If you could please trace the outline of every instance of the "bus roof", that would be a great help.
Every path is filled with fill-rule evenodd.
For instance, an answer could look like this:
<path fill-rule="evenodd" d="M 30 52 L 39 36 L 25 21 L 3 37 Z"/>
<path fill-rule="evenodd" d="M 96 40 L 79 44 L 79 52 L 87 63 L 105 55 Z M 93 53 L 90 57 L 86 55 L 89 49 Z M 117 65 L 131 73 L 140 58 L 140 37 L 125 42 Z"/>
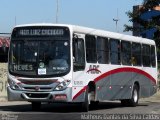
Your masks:
<path fill-rule="evenodd" d="M 22 27 L 37 26 L 62 26 L 69 27 L 71 31 L 78 33 L 87 34 L 98 36 L 100 36 L 110 38 L 117 39 L 121 40 L 130 41 L 141 43 L 149 44 L 151 45 L 155 45 L 155 41 L 153 40 L 140 37 L 139 37 L 128 35 L 123 34 L 114 32 L 107 31 L 105 30 L 101 30 L 92 28 L 80 26 L 67 24 L 61 24 L 45 23 L 38 23 L 34 24 L 28 24 L 18 25 L 14 27 Z"/>

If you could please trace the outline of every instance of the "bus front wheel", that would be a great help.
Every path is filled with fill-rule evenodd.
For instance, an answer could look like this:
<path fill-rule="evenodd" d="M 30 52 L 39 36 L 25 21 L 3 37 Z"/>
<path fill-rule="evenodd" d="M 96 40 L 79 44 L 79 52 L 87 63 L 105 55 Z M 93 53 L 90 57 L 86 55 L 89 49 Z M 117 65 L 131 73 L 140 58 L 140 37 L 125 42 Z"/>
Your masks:
<path fill-rule="evenodd" d="M 82 111 L 84 112 L 88 112 L 89 108 L 90 100 L 90 95 L 88 91 L 88 89 L 87 87 L 85 94 L 85 100 L 82 104 Z"/>

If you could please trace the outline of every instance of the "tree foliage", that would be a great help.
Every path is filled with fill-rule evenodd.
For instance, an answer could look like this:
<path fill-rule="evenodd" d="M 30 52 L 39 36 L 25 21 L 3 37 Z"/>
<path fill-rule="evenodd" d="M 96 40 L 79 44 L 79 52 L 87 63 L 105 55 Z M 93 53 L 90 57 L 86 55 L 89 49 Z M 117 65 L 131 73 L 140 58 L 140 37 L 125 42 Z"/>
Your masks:
<path fill-rule="evenodd" d="M 154 37 L 153 39 L 155 40 L 158 47 L 160 48 L 160 16 L 152 17 L 151 19 L 147 20 L 143 20 L 141 17 L 142 14 L 152 10 L 157 6 L 159 6 L 160 2 L 160 0 L 143 0 L 142 6 L 138 8 L 140 9 L 136 10 L 132 11 L 134 12 L 130 11 L 126 12 L 126 13 L 129 18 L 129 22 L 133 22 L 138 24 L 138 25 L 133 27 L 132 25 L 126 25 L 125 23 L 124 27 L 124 31 L 126 32 L 129 31 L 133 31 L 142 33 L 142 32 L 152 28 L 156 28 L 156 33 L 155 31 Z"/>

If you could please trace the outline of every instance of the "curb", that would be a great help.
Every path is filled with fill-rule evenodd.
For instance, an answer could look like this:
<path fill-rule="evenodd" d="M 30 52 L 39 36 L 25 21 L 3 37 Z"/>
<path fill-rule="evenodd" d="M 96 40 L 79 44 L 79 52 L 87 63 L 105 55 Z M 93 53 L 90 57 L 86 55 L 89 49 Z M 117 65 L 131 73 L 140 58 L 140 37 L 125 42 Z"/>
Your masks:
<path fill-rule="evenodd" d="M 140 101 L 145 102 L 160 102 L 160 90 L 158 90 L 153 96 L 145 98 L 141 98 Z"/>
<path fill-rule="evenodd" d="M 6 96 L 1 96 L 0 98 L 0 102 L 7 102 L 8 100 Z"/>

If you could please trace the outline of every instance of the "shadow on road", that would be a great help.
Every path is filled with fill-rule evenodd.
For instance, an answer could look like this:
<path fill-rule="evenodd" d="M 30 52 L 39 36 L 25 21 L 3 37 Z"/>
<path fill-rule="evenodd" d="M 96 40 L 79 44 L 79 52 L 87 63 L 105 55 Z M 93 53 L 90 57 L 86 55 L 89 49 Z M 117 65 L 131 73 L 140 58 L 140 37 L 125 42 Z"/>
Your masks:
<path fill-rule="evenodd" d="M 0 106 L 0 110 L 3 111 L 5 111 L 10 112 L 8 111 L 15 112 L 19 112 L 23 113 L 30 112 L 44 112 L 65 113 L 78 113 L 82 112 L 82 110 L 80 104 L 72 104 L 62 103 L 64 104 L 60 103 L 52 103 L 50 104 L 42 104 L 42 106 L 40 110 L 38 111 L 32 111 L 32 109 L 31 104 L 26 104 L 16 105 L 12 105 Z M 120 102 L 104 102 L 100 103 L 98 105 L 90 106 L 90 110 L 88 111 L 93 111 L 102 110 L 107 109 L 105 110 L 109 109 L 124 108 L 121 104 Z M 141 106 L 148 106 L 147 103 L 141 103 L 136 107 Z"/>

